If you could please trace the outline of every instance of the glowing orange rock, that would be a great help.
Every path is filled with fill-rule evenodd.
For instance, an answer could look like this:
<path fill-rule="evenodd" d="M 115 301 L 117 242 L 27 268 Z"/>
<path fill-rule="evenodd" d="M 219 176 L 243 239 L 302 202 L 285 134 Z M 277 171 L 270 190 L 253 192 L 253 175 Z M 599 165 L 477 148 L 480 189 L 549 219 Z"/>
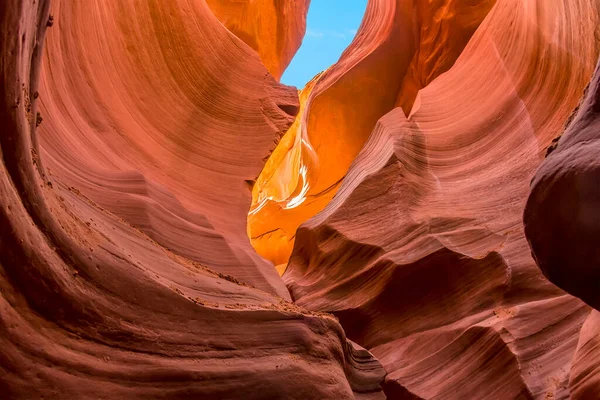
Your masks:
<path fill-rule="evenodd" d="M 252 48 L 256 50 L 264 64 L 272 75 L 279 80 L 301 43 L 306 29 L 306 17 L 310 0 L 276 1 L 272 0 L 206 0 L 212 11 L 228 29 Z"/>
<path fill-rule="evenodd" d="M 319 171 L 319 162 L 306 131 L 303 117 L 309 97 L 321 74 L 317 74 L 299 93 L 300 103 L 300 109 L 295 121 L 283 137 L 266 164 L 253 187 L 252 198 L 252 204 L 248 218 L 248 234 L 255 249 L 264 257 L 271 260 L 277 265 L 285 264 L 289 255 L 289 243 L 293 243 L 293 235 L 286 236 L 287 229 L 269 233 L 269 228 L 275 223 L 289 224 L 289 221 L 274 221 L 268 216 L 281 210 L 291 210 L 302 205 L 306 200 L 306 196 Z"/>
<path fill-rule="evenodd" d="M 390 396 L 401 392 L 420 398 L 558 398 L 571 396 L 570 383 L 584 399 L 598 380 L 597 340 L 591 333 L 598 322 L 597 316 L 587 321 L 585 333 L 581 328 L 590 313 L 590 307 L 546 281 L 533 260 L 524 235 L 522 218 L 531 180 L 553 139 L 560 133 L 594 71 L 598 55 L 597 31 L 600 11 L 595 0 L 560 1 L 508 0 L 496 3 L 449 70 L 420 90 L 411 110 L 396 108 L 382 116 L 346 173 L 334 198 L 317 214 L 300 225 L 284 279 L 296 303 L 313 310 L 332 312 L 339 318 L 349 337 L 374 353 L 386 368 L 385 391 Z M 546 159 L 543 178 L 556 183 L 556 196 L 541 201 L 546 193 L 539 177 L 535 182 L 530 219 L 534 248 L 557 275 L 556 281 L 593 300 L 599 298 L 592 288 L 598 273 L 580 259 L 570 268 L 547 255 L 556 252 L 567 260 L 581 245 L 587 255 L 598 251 L 593 235 L 585 242 L 585 232 L 597 232 L 598 224 L 575 226 L 573 217 L 544 219 L 545 215 L 577 213 L 575 198 L 583 198 L 582 210 L 594 210 L 588 205 L 597 203 L 597 151 L 568 160 L 568 140 Z M 339 81 L 321 94 L 317 94 L 327 75 L 323 76 L 313 91 L 315 98 L 307 113 L 316 112 L 315 127 L 327 126 L 326 109 L 334 116 L 345 104 L 328 95 L 330 91 L 350 92 L 358 80 Z M 592 112 L 595 96 L 588 95 L 586 117 L 578 121 L 580 131 L 570 138 L 572 149 L 597 148 L 597 111 Z M 355 116 L 338 118 L 340 130 L 322 130 L 310 140 L 319 157 L 321 171 L 328 171 L 326 154 L 333 155 L 345 138 L 327 143 L 329 132 L 351 132 L 343 126 Z M 582 237 L 577 244 L 559 240 L 566 231 L 552 232 L 564 224 Z M 580 178 L 585 170 L 586 180 L 558 180 L 568 172 Z M 536 204 L 552 210 L 532 219 Z M 588 277 L 589 285 L 575 288 L 580 277 Z M 565 211 L 553 199 L 569 199 Z M 580 192 L 564 191 L 580 181 Z M 348 103 L 356 105 L 361 99 L 347 95 Z M 575 353 L 581 361 L 570 370 Z M 379 77 L 380 70 L 373 70 L 371 77 Z M 567 169 L 554 169 L 560 161 Z M 356 76 L 351 68 L 344 76 Z M 364 107 L 354 106 L 355 114 Z"/>
<path fill-rule="evenodd" d="M 304 173 L 309 176 L 308 183 L 296 188 L 295 193 L 305 191 L 302 204 L 287 208 L 275 202 L 254 213 L 249 219 L 251 240 L 258 253 L 278 264 L 285 264 L 293 247 L 295 232 L 299 225 L 323 209 L 334 196 L 350 165 L 362 147 L 379 118 L 399 104 L 410 109 L 417 91 L 452 66 L 473 33 L 496 1 L 486 0 L 474 6 L 467 0 L 425 2 L 409 2 L 397 0 L 375 0 L 369 2 L 364 19 L 355 39 L 337 62 L 314 81 L 303 106 L 304 110 L 297 123 L 316 154 L 312 165 L 318 165 L 318 171 L 310 171 L 310 164 Z M 259 192 L 265 192 L 261 185 L 281 185 L 271 180 L 257 182 Z M 295 182 L 295 178 L 285 177 L 285 182 Z M 287 173 L 298 174 L 293 168 Z"/>

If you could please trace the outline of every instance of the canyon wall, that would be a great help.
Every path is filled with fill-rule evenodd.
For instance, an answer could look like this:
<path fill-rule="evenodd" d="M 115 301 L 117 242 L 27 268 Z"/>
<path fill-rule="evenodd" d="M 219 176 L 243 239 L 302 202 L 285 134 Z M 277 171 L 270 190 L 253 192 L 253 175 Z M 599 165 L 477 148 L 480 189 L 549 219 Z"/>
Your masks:
<path fill-rule="evenodd" d="M 249 217 L 249 234 L 258 253 L 278 264 L 287 262 L 292 250 L 296 230 L 300 224 L 323 209 L 335 194 L 350 165 L 368 138 L 377 120 L 400 104 L 409 112 L 415 99 L 417 91 L 451 67 L 478 26 L 494 4 L 495 0 L 475 1 L 468 0 L 440 1 L 373 0 L 368 2 L 363 22 L 354 40 L 342 55 L 339 61 L 314 79 L 313 86 L 304 99 L 304 110 L 296 130 L 303 135 L 301 162 L 287 174 L 299 176 L 298 170 L 304 166 L 306 171 L 297 186 L 289 188 L 285 196 L 273 195 L 272 188 L 281 184 L 270 178 L 269 170 L 278 167 L 267 165 L 262 174 L 267 176 L 254 189 L 253 208 L 261 208 Z M 286 170 L 288 164 L 282 163 L 279 168 Z M 290 206 L 289 199 L 295 199 Z"/>
<path fill-rule="evenodd" d="M 309 0 L 135 0 L 129 1 L 5 0 L 0 7 L 0 398 L 146 398 L 427 399 L 590 399 L 598 393 L 600 382 L 598 271 L 598 161 L 600 0 L 370 0 L 359 33 L 337 62 L 298 91 L 278 82 L 304 36 Z"/>
<path fill-rule="evenodd" d="M 526 234 L 531 245 L 535 259 L 548 279 L 565 290 L 579 297 L 596 309 L 600 309 L 600 252 L 595 239 L 600 235 L 600 162 L 597 149 L 600 144 L 600 61 L 594 77 L 586 89 L 586 94 L 575 111 L 566 130 L 555 142 L 534 177 L 524 217 Z"/>
<path fill-rule="evenodd" d="M 349 337 L 372 351 L 386 367 L 385 392 L 393 398 L 401 393 L 416 398 L 585 398 L 597 388 L 596 322 L 587 305 L 557 288 L 544 279 L 532 258 L 524 232 L 522 217 L 534 173 L 580 100 L 598 59 L 598 1 L 497 1 L 491 9 L 479 1 L 487 15 L 471 14 L 480 25 L 444 74 L 431 76 L 427 64 L 411 63 L 411 76 L 430 76 L 416 80 L 423 84 L 413 103 L 409 99 L 413 84 L 402 83 L 400 96 L 392 79 L 382 89 L 398 107 L 389 112 L 380 108 L 381 116 L 346 173 L 341 171 L 338 191 L 320 213 L 302 223 L 295 233 L 293 251 L 283 277 L 297 305 L 336 314 Z M 596 157 L 589 138 L 599 130 L 595 127 L 597 90 L 594 82 L 570 130 L 580 131 L 578 139 L 565 134 L 536 179 L 530 204 L 536 214 L 528 231 L 536 256 L 552 281 L 594 305 L 598 281 L 596 261 L 597 218 L 588 214 L 598 208 Z M 334 115 L 349 101 L 356 118 L 380 96 L 347 96 L 345 101 L 324 103 L 338 90 L 355 90 L 372 82 L 341 78 L 310 104 L 309 116 L 320 115 L 314 123 L 323 126 L 326 112 Z M 354 43 L 330 71 L 340 67 L 369 31 L 368 14 Z M 342 140 L 322 148 L 340 154 L 353 154 Z M 562 156 L 560 150 L 570 142 L 580 142 L 578 153 Z M 342 76 L 352 76 L 366 64 L 347 66 Z M 386 74 L 373 66 L 365 75 L 377 79 Z M 443 28 L 433 43 L 444 49 Z M 550 165 L 563 165 L 562 171 L 550 170 Z M 572 225 L 578 214 L 581 227 Z M 426 60 L 435 63 L 435 54 Z"/>
<path fill-rule="evenodd" d="M 576 354 L 574 358 L 570 381 L 573 397 L 584 399 L 597 397 L 600 384 L 600 314 L 595 310 L 600 310 L 600 252 L 596 242 L 600 234 L 600 163 L 599 159 L 600 127 L 600 60 L 594 76 L 585 92 L 584 97 L 572 115 L 567 128 L 563 134 L 555 139 L 544 160 L 533 178 L 531 190 L 524 213 L 525 232 L 532 249 L 532 254 L 543 273 L 550 281 L 573 295 L 578 297 L 594 308 L 581 329 Z"/>
<path fill-rule="evenodd" d="M 306 30 L 306 17 L 311 0 L 288 1 L 282 0 L 205 0 L 217 18 L 233 33 L 257 52 L 261 60 L 272 76 L 279 80 L 284 71 L 291 61 L 299 47 Z"/>
<path fill-rule="evenodd" d="M 250 204 L 250 190 L 244 181 L 256 177 L 278 134 L 292 124 L 298 103 L 295 90 L 276 83 L 253 50 L 225 29 L 203 2 L 182 1 L 86 2 L 52 1 L 23 2 L 14 0 L 0 3 L 0 93 L 1 150 L 0 181 L 0 397 L 14 399 L 49 398 L 71 399 L 158 398 L 379 398 L 384 370 L 370 353 L 348 340 L 333 316 L 307 311 L 288 302 L 289 294 L 271 264 L 254 254 L 245 233 L 246 214 Z"/>

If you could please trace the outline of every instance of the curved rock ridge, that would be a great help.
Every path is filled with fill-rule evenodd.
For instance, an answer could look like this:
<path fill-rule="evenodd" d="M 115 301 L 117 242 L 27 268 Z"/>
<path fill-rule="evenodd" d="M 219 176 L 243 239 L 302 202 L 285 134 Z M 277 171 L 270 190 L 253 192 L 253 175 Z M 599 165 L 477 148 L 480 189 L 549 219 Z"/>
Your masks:
<path fill-rule="evenodd" d="M 277 82 L 302 36 L 308 1 L 133 0 L 129 2 L 46 0 L 0 2 L 0 270 L 0 398 L 14 399 L 194 399 L 198 398 L 289 399 L 595 399 L 600 383 L 600 315 L 597 309 L 596 227 L 598 102 L 600 66 L 582 99 L 600 52 L 600 2 L 596 0 L 370 0 L 359 34 L 338 61 L 299 92 Z"/>
<path fill-rule="evenodd" d="M 571 368 L 571 378 L 569 383 L 569 387 L 573 397 L 582 399 L 591 398 L 597 396 L 600 385 L 600 313 L 594 309 L 586 320 L 581 330 L 576 353 Z"/>
<path fill-rule="evenodd" d="M 311 0 L 296 0 L 292 1 L 276 0 L 205 0 L 215 15 L 228 29 L 252 48 L 258 53 L 263 63 L 274 77 L 279 81 L 284 71 L 291 61 L 294 55 L 299 48 L 306 30 L 306 17 Z"/>
<path fill-rule="evenodd" d="M 243 181 L 256 171 L 278 132 L 287 128 L 294 118 L 278 106 L 296 104 L 293 91 L 274 82 L 253 51 L 223 28 L 203 1 L 63 2 L 7 0 L 0 3 L 0 198 L 0 397 L 10 399 L 53 398 L 67 399 L 282 398 L 381 398 L 382 366 L 369 352 L 348 341 L 338 321 L 330 315 L 307 311 L 276 295 L 287 291 L 270 265 L 274 280 L 260 270 L 256 255 L 243 266 L 240 254 L 252 254 L 234 239 L 244 236 L 244 218 L 251 196 Z M 195 198 L 204 186 L 213 184 L 212 190 Z M 221 88 L 216 100 L 216 87 L 198 81 L 200 77 Z M 244 149 L 253 135 L 257 147 Z M 232 110 L 235 106 L 236 121 L 225 118 Z M 232 152 L 214 153 L 218 147 Z M 225 273 L 234 271 L 240 280 Z"/>
<path fill-rule="evenodd" d="M 292 254 L 283 277 L 297 305 L 314 310 L 331 312 L 338 317 L 349 338 L 373 352 L 386 368 L 384 389 L 391 398 L 497 399 L 502 398 L 585 398 L 596 389 L 594 340 L 591 330 L 590 307 L 546 281 L 530 255 L 522 220 L 530 181 L 550 145 L 578 103 L 595 67 L 600 43 L 596 34 L 600 13 L 598 1 L 558 1 L 513 0 L 495 3 L 451 68 L 420 90 L 409 113 L 398 107 L 381 117 L 339 186 L 337 193 L 325 208 L 298 228 Z"/>
<path fill-rule="evenodd" d="M 41 157 L 48 171 L 68 186 L 76 187 L 99 204 L 147 232 L 160 243 L 183 255 L 257 287 L 285 298 L 290 298 L 271 264 L 256 255 L 246 234 L 246 217 L 251 199 L 246 182 L 259 174 L 264 159 L 275 146 L 273 140 L 293 123 L 298 103 L 295 89 L 277 84 L 260 62 L 255 52 L 221 26 L 203 1 L 132 2 L 125 5 L 94 0 L 85 4 L 59 0 L 53 2 L 54 25 L 48 34 L 40 90 L 40 111 L 44 121 L 38 129 Z"/>
<path fill-rule="evenodd" d="M 305 203 L 310 183 L 319 173 L 319 162 L 318 157 L 311 145 L 302 118 L 305 112 L 308 98 L 322 74 L 317 74 L 299 93 L 300 108 L 295 120 L 291 127 L 282 137 L 274 151 L 268 158 L 263 169 L 252 187 L 252 205 L 248 214 L 248 235 L 254 248 L 264 257 L 275 263 L 280 274 L 285 270 L 285 265 L 289 256 L 289 244 L 294 241 L 292 236 L 284 240 L 281 229 L 267 230 L 277 222 L 269 219 L 265 220 L 263 215 L 275 206 L 289 211 Z M 277 240 L 271 239 L 274 233 Z M 286 220 L 277 220 L 283 222 Z"/>
<path fill-rule="evenodd" d="M 534 178 L 524 214 L 525 232 L 538 265 L 548 279 L 563 289 L 580 298 L 593 307 L 600 311 L 600 250 L 597 244 L 600 237 L 600 160 L 598 156 L 600 149 L 600 59 L 594 77 L 586 90 L 586 94 L 573 116 L 573 120 L 562 135 L 556 146 L 540 166 Z"/>
<path fill-rule="evenodd" d="M 477 28 L 494 4 L 495 0 L 474 1 L 470 0 L 436 0 L 432 1 L 404 0 L 370 0 L 363 21 L 354 40 L 341 56 L 339 61 L 321 74 L 308 86 L 314 86 L 304 100 L 304 111 L 300 116 L 299 127 L 286 134 L 294 136 L 298 129 L 302 130 L 306 146 L 313 150 L 307 152 L 305 179 L 293 178 L 303 174 L 298 170 L 289 168 L 284 164 L 279 165 L 281 179 L 264 182 L 253 190 L 266 192 L 281 185 L 280 181 L 299 181 L 298 185 L 284 201 L 270 200 L 260 210 L 249 217 L 249 232 L 256 251 L 276 264 L 286 263 L 292 250 L 297 227 L 325 207 L 335 194 L 350 165 L 364 144 L 378 119 L 397 105 L 401 105 L 410 111 L 417 92 L 451 67 Z M 301 197 L 290 208 L 289 201 L 300 193 Z M 255 195 L 255 200 L 268 196 Z"/>

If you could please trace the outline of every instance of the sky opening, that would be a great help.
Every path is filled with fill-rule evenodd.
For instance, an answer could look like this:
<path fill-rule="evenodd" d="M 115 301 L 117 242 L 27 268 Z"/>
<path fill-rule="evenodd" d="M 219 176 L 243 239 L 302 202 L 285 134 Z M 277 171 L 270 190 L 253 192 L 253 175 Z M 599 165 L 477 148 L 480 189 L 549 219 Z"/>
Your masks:
<path fill-rule="evenodd" d="M 337 61 L 343 52 L 353 39 L 362 20 L 366 8 L 367 0 L 311 0 L 307 18 L 307 29 L 301 46 L 281 78 L 282 83 L 302 89 L 313 76 L 326 69 Z"/>

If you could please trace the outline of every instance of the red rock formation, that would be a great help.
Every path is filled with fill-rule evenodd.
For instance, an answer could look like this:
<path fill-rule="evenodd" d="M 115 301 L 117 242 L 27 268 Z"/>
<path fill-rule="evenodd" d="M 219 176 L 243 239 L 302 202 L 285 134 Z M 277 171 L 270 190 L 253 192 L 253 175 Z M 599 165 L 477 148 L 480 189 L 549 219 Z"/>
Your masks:
<path fill-rule="evenodd" d="M 272 75 L 279 80 L 284 71 L 289 64 L 300 45 L 306 29 L 306 17 L 311 0 L 297 0 L 291 1 L 277 0 L 205 0 L 219 20 L 233 33 L 257 52 L 264 64 Z"/>
<path fill-rule="evenodd" d="M 319 76 L 306 100 L 305 109 L 299 122 L 308 151 L 302 160 L 308 169 L 307 178 L 299 181 L 298 187 L 283 201 L 276 198 L 261 205 L 260 211 L 249 217 L 249 229 L 253 245 L 258 253 L 278 264 L 285 263 L 291 254 L 297 226 L 324 208 L 336 192 L 350 165 L 364 144 L 378 119 L 399 104 L 410 110 L 417 91 L 451 67 L 475 30 L 494 4 L 495 0 L 474 1 L 470 0 L 439 1 L 373 0 L 368 3 L 364 19 L 355 39 L 336 64 Z M 255 192 L 267 192 L 280 183 L 267 181 L 254 188 Z M 256 193 L 254 199 L 260 199 L 269 196 Z M 288 172 L 299 176 L 297 168 Z M 291 198 L 296 198 L 293 205 L 288 204 Z"/>
<path fill-rule="evenodd" d="M 599 61 L 594 78 L 586 90 L 587 94 L 574 114 L 574 118 L 558 142 L 556 147 L 541 165 L 533 179 L 531 191 L 524 214 L 525 230 L 536 260 L 541 269 L 549 280 L 570 293 L 579 297 L 593 307 L 600 310 L 600 249 L 597 244 L 600 234 L 600 160 L 598 156 L 600 148 L 600 63 Z"/>
<path fill-rule="evenodd" d="M 579 245 L 590 264 L 595 261 L 593 218 L 578 218 L 596 205 L 594 148 L 598 125 L 598 77 L 593 81 L 575 119 L 534 179 L 523 225 L 522 218 L 530 182 L 547 149 L 579 101 L 598 57 L 600 6 L 597 0 L 434 0 L 371 0 L 357 37 L 337 63 L 315 78 L 300 94 L 276 81 L 300 42 L 308 2 L 147 0 L 125 2 L 48 0 L 29 1 L 0 1 L 0 271 L 0 397 L 20 399 L 41 398 L 296 398 L 301 399 L 358 398 L 431 399 L 594 398 L 599 386 L 599 313 L 545 280 L 530 255 L 525 232 L 543 272 L 561 287 L 596 307 L 594 287 L 580 284 L 598 276 L 573 250 Z M 250 246 L 247 228 L 259 253 L 281 265 L 282 276 Z M 570 205 L 556 207 L 556 198 Z"/>
<path fill-rule="evenodd" d="M 524 213 L 525 232 L 532 249 L 532 254 L 545 276 L 559 287 L 580 298 L 596 309 L 600 309 L 600 254 L 597 244 L 600 234 L 600 164 L 598 156 L 600 137 L 600 60 L 595 73 L 582 101 L 575 111 L 566 130 L 549 148 L 548 155 L 534 176 L 530 193 Z M 573 398 L 584 399 L 596 398 L 600 390 L 600 314 L 593 310 L 581 329 L 576 353 L 571 364 L 570 391 Z"/>
<path fill-rule="evenodd" d="M 203 2 L 169 1 L 103 2 L 53 2 L 50 18 L 48 1 L 26 2 L 11 0 L 0 3 L 0 146 L 0 397 L 14 399 L 49 398 L 73 399 L 92 398 L 376 398 L 384 370 L 367 351 L 347 341 L 341 326 L 333 317 L 300 309 L 277 295 L 289 296 L 272 266 L 251 253 L 244 224 L 251 196 L 243 181 L 256 175 L 278 132 L 290 126 L 297 103 L 293 90 L 275 83 L 254 52 L 221 26 Z M 41 62 L 46 26 L 51 24 L 43 67 Z"/>
<path fill-rule="evenodd" d="M 87 4 L 54 0 L 52 9 L 57 18 L 48 36 L 40 90 L 40 111 L 45 120 L 37 132 L 45 165 L 68 186 L 75 186 L 100 205 L 142 229 L 161 244 L 185 256 L 285 298 L 287 292 L 271 265 L 256 255 L 246 234 L 246 218 L 250 196 L 245 180 L 252 180 L 259 174 L 264 158 L 274 146 L 273 139 L 289 127 L 298 104 L 294 89 L 277 84 L 258 60 L 256 53 L 224 29 L 203 2 L 133 2 L 128 5 L 100 2 Z"/>
<path fill-rule="evenodd" d="M 571 372 L 571 378 L 569 384 L 569 388 L 573 398 L 584 399 L 591 399 L 597 396 L 600 383 L 600 313 L 594 310 L 587 319 L 581 330 L 576 353 L 572 363 Z"/>
<path fill-rule="evenodd" d="M 373 352 L 384 363 L 386 394 L 421 398 L 563 398 L 569 396 L 570 366 L 575 353 L 580 329 L 590 311 L 588 307 L 545 281 L 529 254 L 521 219 L 531 179 L 549 144 L 580 99 L 598 56 L 597 28 L 600 9 L 596 1 L 554 2 L 515 0 L 496 3 L 451 68 L 421 90 L 409 114 L 398 107 L 381 118 L 343 180 L 335 197 L 322 211 L 299 227 L 288 267 L 283 276 L 297 305 L 336 314 L 350 338 Z"/>

